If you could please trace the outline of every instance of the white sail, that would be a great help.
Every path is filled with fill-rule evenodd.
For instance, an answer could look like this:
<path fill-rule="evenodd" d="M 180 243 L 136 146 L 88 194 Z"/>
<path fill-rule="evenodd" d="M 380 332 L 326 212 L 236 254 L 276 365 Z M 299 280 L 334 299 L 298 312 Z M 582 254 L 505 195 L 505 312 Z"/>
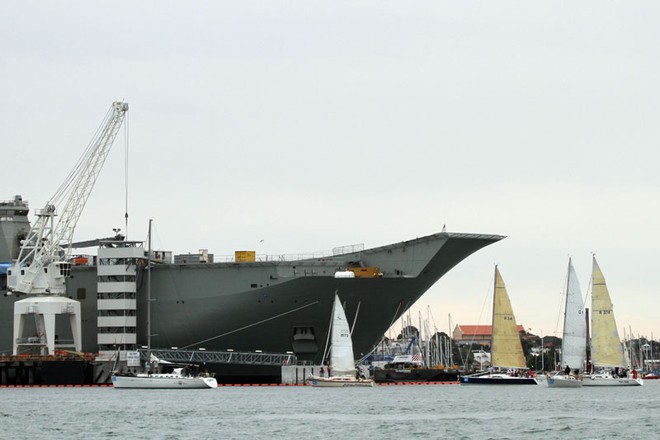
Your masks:
<path fill-rule="evenodd" d="M 627 367 L 629 366 L 625 359 L 623 346 L 620 339 L 617 328 L 613 311 L 613 307 L 604 277 L 594 257 L 593 261 L 592 284 L 592 320 L 591 355 L 593 364 L 598 367 Z"/>
<path fill-rule="evenodd" d="M 345 375 L 355 376 L 356 371 L 353 353 L 353 349 L 350 331 L 343 307 L 337 295 L 335 294 L 332 322 L 330 356 L 331 376 L 347 376 Z"/>
<path fill-rule="evenodd" d="M 561 365 L 563 370 L 567 365 L 572 369 L 583 369 L 586 358 L 586 320 L 584 310 L 584 304 L 577 276 L 571 260 L 569 258 L 568 273 L 567 278 L 565 307 Z"/>

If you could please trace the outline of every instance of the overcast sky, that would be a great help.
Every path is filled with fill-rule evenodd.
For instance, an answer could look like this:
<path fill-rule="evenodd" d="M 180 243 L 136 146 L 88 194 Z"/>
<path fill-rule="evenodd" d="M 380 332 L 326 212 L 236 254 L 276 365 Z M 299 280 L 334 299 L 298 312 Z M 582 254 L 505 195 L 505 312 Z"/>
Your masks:
<path fill-rule="evenodd" d="M 660 183 L 658 143 L 660 112 L 660 6 L 657 2 L 545 1 L 496 2 L 292 1 L 7 1 L 0 2 L 0 52 L 2 200 L 21 193 L 33 209 L 41 207 L 54 193 L 88 143 L 113 101 L 126 100 L 130 106 L 128 121 L 128 239 L 145 240 L 148 218 L 155 220 L 155 246 L 180 253 L 206 248 L 217 257 L 249 248 L 263 254 L 314 253 L 357 242 L 373 247 L 439 232 L 446 223 L 448 232 L 497 233 L 509 237 L 471 256 L 432 287 L 414 310 L 431 310 L 440 330 L 447 331 L 448 313 L 456 324 L 489 324 L 494 263 L 500 266 L 518 322 L 539 335 L 561 331 L 560 306 L 568 256 L 572 256 L 584 294 L 588 291 L 592 251 L 596 254 L 610 289 L 620 330 L 659 338 L 657 273 L 660 267 Z M 78 241 L 112 234 L 112 227 L 124 228 L 126 142 L 122 133 L 117 139 L 74 235 Z"/>

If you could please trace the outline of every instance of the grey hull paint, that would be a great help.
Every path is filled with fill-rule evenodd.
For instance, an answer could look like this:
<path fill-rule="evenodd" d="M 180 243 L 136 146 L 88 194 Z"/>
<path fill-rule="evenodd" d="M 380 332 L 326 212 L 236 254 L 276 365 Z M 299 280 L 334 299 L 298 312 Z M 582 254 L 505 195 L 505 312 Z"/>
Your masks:
<path fill-rule="evenodd" d="M 202 348 L 209 350 L 262 350 L 266 352 L 294 351 L 300 359 L 321 361 L 327 335 L 330 314 L 335 290 L 344 303 L 349 321 L 354 322 L 353 343 L 356 357 L 368 353 L 388 328 L 441 277 L 470 254 L 505 237 L 494 235 L 441 233 L 359 252 L 324 258 L 281 262 L 230 263 L 167 265 L 155 266 L 152 275 L 152 334 L 152 345 L 157 347 Z M 68 281 L 68 295 L 82 303 L 83 351 L 94 352 L 98 350 L 96 343 L 96 267 L 77 267 Z M 11 348 L 14 296 L 0 299 L 0 351 L 8 352 Z M 356 263 L 364 267 L 378 267 L 384 276 L 375 278 L 334 279 L 334 273 Z M 138 292 L 138 344 L 146 344 L 146 287 L 141 283 Z M 294 339 L 295 328 L 312 329 L 314 341 Z"/>

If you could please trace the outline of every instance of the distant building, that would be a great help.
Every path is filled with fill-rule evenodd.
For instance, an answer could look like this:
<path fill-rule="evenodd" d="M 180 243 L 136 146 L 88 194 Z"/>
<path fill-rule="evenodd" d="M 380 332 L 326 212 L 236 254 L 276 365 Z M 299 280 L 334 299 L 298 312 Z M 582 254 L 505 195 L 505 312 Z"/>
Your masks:
<path fill-rule="evenodd" d="M 483 346 L 489 346 L 491 342 L 492 332 L 492 325 L 456 325 L 455 329 L 453 330 L 452 337 L 455 343 L 460 345 L 475 344 L 479 344 Z M 517 325 L 518 332 L 522 332 L 525 328 L 521 325 Z"/>

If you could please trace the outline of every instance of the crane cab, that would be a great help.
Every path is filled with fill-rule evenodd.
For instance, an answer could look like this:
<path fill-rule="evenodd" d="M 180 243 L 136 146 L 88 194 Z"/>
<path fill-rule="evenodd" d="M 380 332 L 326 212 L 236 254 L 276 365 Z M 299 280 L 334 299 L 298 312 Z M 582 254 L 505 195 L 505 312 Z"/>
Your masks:
<path fill-rule="evenodd" d="M 71 272 L 71 263 L 64 261 L 56 261 L 40 268 L 20 266 L 22 267 L 13 266 L 7 270 L 7 279 L 8 291 L 20 294 L 39 294 L 64 295 L 66 292 L 66 278 L 70 276 Z M 38 271 L 35 275 L 30 274 L 30 269 Z"/>

